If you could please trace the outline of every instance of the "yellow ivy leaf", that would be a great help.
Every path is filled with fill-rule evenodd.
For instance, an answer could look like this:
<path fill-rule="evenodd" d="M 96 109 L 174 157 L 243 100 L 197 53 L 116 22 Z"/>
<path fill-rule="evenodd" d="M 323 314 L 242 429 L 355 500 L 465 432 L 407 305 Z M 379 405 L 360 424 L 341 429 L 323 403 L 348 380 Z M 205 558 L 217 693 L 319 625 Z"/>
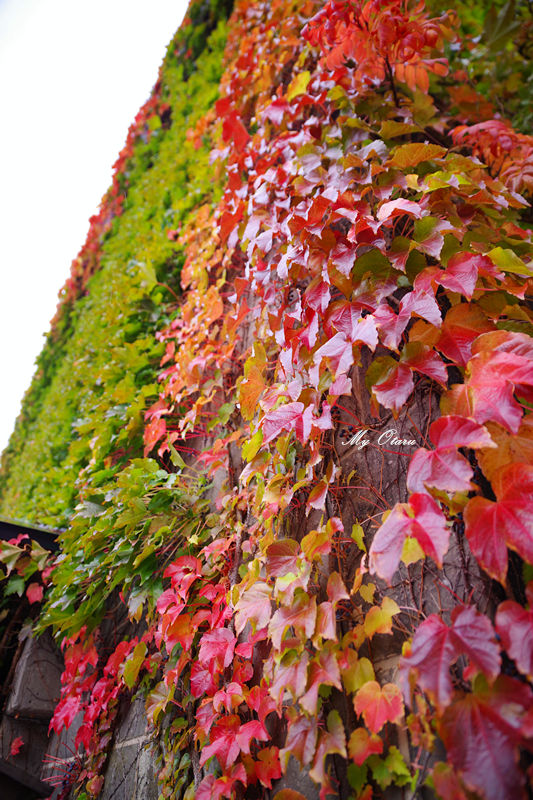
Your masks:
<path fill-rule="evenodd" d="M 361 586 L 359 592 L 361 596 L 366 602 L 371 603 L 373 602 L 374 595 L 375 589 L 375 584 L 370 583 L 365 585 L 365 584 Z"/>
<path fill-rule="evenodd" d="M 384 597 L 381 607 L 377 606 L 373 606 L 365 616 L 364 629 L 366 636 L 371 639 L 375 633 L 388 634 L 392 633 L 392 620 L 393 616 L 399 614 L 400 610 L 395 601 L 388 597 Z"/>
<path fill-rule="evenodd" d="M 393 156 L 387 164 L 403 168 L 415 166 L 424 161 L 441 158 L 447 153 L 447 149 L 435 144 L 415 143 L 410 143 L 398 147 L 395 151 Z"/>
<path fill-rule="evenodd" d="M 389 139 L 416 132 L 420 132 L 419 126 L 408 123 L 393 121 L 395 120 L 385 120 L 382 124 L 379 134 L 384 139 Z"/>
<path fill-rule="evenodd" d="M 369 659 L 365 657 L 359 658 L 355 650 L 348 649 L 345 653 L 345 660 L 349 666 L 340 667 L 342 679 L 347 692 L 354 693 L 357 691 L 367 682 L 375 679 L 375 675 L 373 667 Z"/>
<path fill-rule="evenodd" d="M 358 524 L 354 524 L 352 530 L 351 537 L 361 551 L 368 552 L 364 542 L 364 532 L 362 527 Z"/>
<path fill-rule="evenodd" d="M 287 101 L 290 102 L 296 97 L 305 93 L 311 77 L 311 73 L 308 71 L 303 71 L 294 78 L 289 85 L 287 91 Z"/>
<path fill-rule="evenodd" d="M 407 537 L 404 543 L 401 558 L 402 562 L 406 565 L 414 563 L 425 558 L 425 554 L 417 540 L 412 537 Z"/>
<path fill-rule="evenodd" d="M 248 372 L 247 377 L 242 380 L 239 386 L 239 400 L 242 417 L 247 420 L 252 420 L 257 408 L 258 400 L 265 388 L 265 382 L 261 370 L 253 364 Z"/>

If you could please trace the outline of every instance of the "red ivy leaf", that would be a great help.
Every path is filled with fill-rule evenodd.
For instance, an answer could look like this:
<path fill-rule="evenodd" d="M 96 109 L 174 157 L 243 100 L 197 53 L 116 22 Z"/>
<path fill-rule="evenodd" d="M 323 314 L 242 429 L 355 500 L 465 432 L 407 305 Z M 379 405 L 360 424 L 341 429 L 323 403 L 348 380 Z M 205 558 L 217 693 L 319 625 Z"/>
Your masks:
<path fill-rule="evenodd" d="M 450 533 L 444 516 L 437 503 L 428 494 L 414 493 L 407 504 L 397 504 L 377 532 L 372 543 L 369 554 L 371 574 L 376 573 L 390 584 L 400 561 L 405 540 L 407 536 L 415 537 L 425 553 L 432 558 L 440 566 L 447 550 Z"/>
<path fill-rule="evenodd" d="M 281 714 L 281 706 L 283 699 L 283 695 L 286 690 L 291 692 L 294 700 L 298 699 L 305 691 L 307 682 L 307 672 L 308 656 L 305 652 L 303 657 L 297 656 L 293 653 L 290 653 L 285 656 L 280 664 L 275 667 L 273 681 L 269 688 L 270 694 L 277 704 L 279 713 Z"/>
<path fill-rule="evenodd" d="M 321 650 L 310 663 L 308 674 L 308 687 L 306 692 L 299 700 L 300 706 L 311 716 L 316 716 L 317 712 L 318 696 L 319 689 L 321 685 L 335 686 L 337 689 L 342 690 L 340 671 L 335 656 L 332 652 L 325 650 Z"/>
<path fill-rule="evenodd" d="M 81 702 L 79 696 L 72 696 L 61 699 L 56 707 L 49 727 L 49 731 L 53 729 L 57 734 L 61 733 L 63 728 L 69 729 L 80 708 Z"/>
<path fill-rule="evenodd" d="M 526 778 L 518 767 L 518 746 L 520 739 L 520 725 L 526 709 L 531 706 L 533 695 L 529 687 L 516 680 L 506 676 L 500 676 L 492 690 L 466 695 L 448 708 L 438 727 L 439 733 L 447 750 L 448 758 L 459 773 L 468 789 L 481 794 L 488 800 L 515 800 L 522 797 Z"/>
<path fill-rule="evenodd" d="M 493 488 L 497 498 L 497 503 L 481 497 L 474 497 L 468 503 L 464 512 L 465 532 L 474 555 L 488 575 L 505 584 L 508 565 L 507 547 L 515 551 L 529 563 L 533 563 L 533 466 L 516 463 L 506 466 L 493 477 Z"/>
<path fill-rule="evenodd" d="M 25 743 L 21 737 L 17 737 L 12 741 L 10 749 L 10 755 L 15 757 L 19 753 L 21 748 L 23 747 Z"/>
<path fill-rule="evenodd" d="M 31 604 L 35 602 L 42 602 L 44 587 L 36 583 L 31 583 L 27 588 L 26 592 L 28 599 Z"/>
<path fill-rule="evenodd" d="M 478 448 L 485 447 L 496 448 L 486 428 L 469 419 L 453 415 L 440 418 L 430 425 L 429 436 L 435 446 L 435 450 L 429 451 L 423 448 L 416 451 L 410 463 L 406 487 L 412 492 L 425 492 L 427 486 L 450 492 L 463 491 L 470 491 L 473 487 L 471 483 L 472 469 L 465 457 L 457 452 L 457 448 L 462 447 Z"/>
<path fill-rule="evenodd" d="M 447 764 L 441 762 L 436 765 L 433 771 L 433 781 L 438 797 L 444 800 L 468 800 L 462 788 L 458 777 L 452 768 Z"/>
<path fill-rule="evenodd" d="M 218 800 L 223 797 L 229 798 L 233 795 L 236 781 L 239 781 L 246 786 L 248 781 L 244 764 L 240 763 L 232 766 L 230 773 L 217 778 L 213 775 L 208 775 L 199 785 L 195 793 L 195 800 Z"/>
<path fill-rule="evenodd" d="M 232 663 L 235 646 L 237 640 L 233 633 L 227 628 L 219 628 L 217 630 L 205 633 L 202 637 L 200 642 L 199 657 L 200 664 L 211 667 L 215 666 L 221 671 L 227 667 Z"/>
<path fill-rule="evenodd" d="M 280 577 L 292 572 L 296 571 L 298 557 L 300 553 L 300 547 L 298 542 L 293 539 L 280 539 L 270 545 L 267 549 L 266 567 L 267 575 L 275 577 Z"/>
<path fill-rule="evenodd" d="M 338 754 L 345 758 L 347 757 L 346 746 L 346 740 L 344 728 L 341 718 L 338 712 L 334 710 L 329 713 L 327 721 L 327 726 L 328 730 L 320 732 L 314 760 L 311 768 L 309 772 L 310 777 L 316 782 L 323 785 L 327 781 L 327 776 L 325 770 L 325 760 L 327 755 L 332 754 Z"/>
<path fill-rule="evenodd" d="M 365 381 L 375 397 L 384 407 L 392 409 L 394 416 L 397 417 L 414 388 L 414 383 L 411 370 L 404 364 L 398 362 L 389 356 L 376 358 L 367 371 Z"/>
<path fill-rule="evenodd" d="M 280 751 L 280 757 L 285 769 L 292 754 L 300 763 L 302 767 L 311 763 L 316 747 L 318 731 L 316 718 L 308 718 L 297 712 L 294 706 L 287 709 L 288 729 L 285 748 Z"/>
<path fill-rule="evenodd" d="M 412 342 L 405 345 L 402 351 L 400 361 L 414 371 L 428 376 L 446 388 L 448 376 L 446 368 L 440 356 L 435 352 L 433 348 L 420 342 Z"/>
<path fill-rule="evenodd" d="M 453 688 L 449 667 L 464 653 L 493 682 L 500 671 L 501 660 L 498 646 L 494 639 L 494 631 L 490 620 L 471 606 L 459 606 L 452 612 L 452 624 L 449 628 L 438 615 L 433 614 L 420 625 L 412 641 L 409 654 L 402 656 L 400 663 L 400 681 L 405 697 L 410 696 L 410 676 L 414 672 L 418 685 L 427 692 L 441 713 L 450 703 L 453 696 Z"/>
<path fill-rule="evenodd" d="M 480 424 L 490 420 L 498 423 L 511 433 L 516 433 L 520 427 L 523 413 L 521 407 L 514 398 L 515 389 L 530 391 L 533 384 L 533 360 L 512 353 L 483 351 L 473 356 L 468 365 L 465 383 L 454 386 L 448 394 L 444 395 L 441 410 L 445 413 L 455 413 L 465 417 L 470 417 Z"/>
<path fill-rule="evenodd" d="M 238 153 L 242 152 L 250 138 L 250 136 L 242 123 L 233 112 L 224 118 L 222 135 L 225 142 L 232 142 L 233 145 Z"/>
<path fill-rule="evenodd" d="M 183 600 L 187 600 L 188 591 L 191 585 L 201 576 L 202 568 L 201 561 L 197 558 L 192 556 L 183 556 L 176 559 L 172 564 L 168 566 L 164 573 L 164 577 L 170 577 L 172 586 Z"/>
<path fill-rule="evenodd" d="M 527 610 L 514 601 L 508 600 L 499 605 L 496 615 L 496 629 L 501 638 L 502 644 L 508 655 L 515 662 L 517 669 L 531 680 L 533 676 L 533 611 Z"/>
<path fill-rule="evenodd" d="M 496 330 L 493 322 L 489 320 L 480 307 L 474 304 L 460 303 L 449 310 L 442 325 L 441 334 L 435 347 L 448 358 L 465 367 L 472 355 L 471 348 L 473 342 L 480 334 Z"/>
<path fill-rule="evenodd" d="M 458 253 L 448 260 L 445 272 L 439 273 L 437 278 L 438 282 L 446 289 L 463 294 L 469 300 L 471 299 L 476 285 L 479 269 L 485 268 L 493 272 L 493 265 L 489 258 L 480 254 L 464 253 Z"/>
<path fill-rule="evenodd" d="M 270 789 L 272 788 L 272 780 L 278 780 L 281 776 L 281 766 L 279 758 L 279 749 L 276 747 L 270 747 L 260 750 L 257 756 L 258 760 L 255 764 L 256 775 L 262 785 Z"/>

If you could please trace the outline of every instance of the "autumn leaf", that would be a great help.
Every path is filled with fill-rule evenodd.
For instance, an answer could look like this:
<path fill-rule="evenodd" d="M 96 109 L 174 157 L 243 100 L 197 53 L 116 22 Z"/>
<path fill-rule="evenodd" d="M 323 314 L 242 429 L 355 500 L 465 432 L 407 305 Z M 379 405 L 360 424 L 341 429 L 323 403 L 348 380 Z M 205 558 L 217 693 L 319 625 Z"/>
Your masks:
<path fill-rule="evenodd" d="M 327 722 L 327 731 L 320 731 L 317 746 L 313 763 L 309 772 L 310 777 L 319 784 L 324 784 L 326 779 L 325 764 L 326 756 L 335 753 L 345 758 L 347 757 L 346 746 L 346 740 L 344 728 L 340 715 L 336 710 L 332 710 L 328 715 Z"/>
<path fill-rule="evenodd" d="M 258 721 L 242 724 L 239 715 L 229 715 L 221 718 L 211 730 L 210 735 L 210 744 L 203 747 L 199 764 L 203 766 L 210 757 L 216 756 L 223 770 L 227 770 L 235 761 L 240 752 L 249 753 L 251 738 L 257 738 L 262 741 L 266 741 L 269 737 L 263 725 Z"/>
<path fill-rule="evenodd" d="M 348 745 L 348 750 L 350 758 L 360 767 L 370 755 L 375 754 L 380 755 L 383 751 L 383 741 L 376 733 L 369 734 L 366 728 L 356 728 L 352 733 Z"/>
<path fill-rule="evenodd" d="M 333 652 L 323 649 L 310 661 L 308 673 L 308 683 L 306 693 L 300 698 L 299 703 L 302 708 L 311 716 L 316 716 L 317 712 L 318 694 L 321 685 L 333 686 L 340 690 L 342 689 L 341 682 L 341 678 L 336 658 Z"/>
<path fill-rule="evenodd" d="M 383 139 L 390 139 L 399 136 L 417 132 L 419 131 L 418 126 L 412 124 L 390 120 L 385 120 L 382 124 L 379 133 Z"/>
<path fill-rule="evenodd" d="M 26 594 L 30 603 L 41 602 L 43 597 L 44 587 L 37 583 L 30 583 L 26 590 Z"/>
<path fill-rule="evenodd" d="M 291 607 L 278 609 L 273 616 L 268 627 L 270 636 L 274 645 L 279 651 L 284 634 L 289 627 L 294 627 L 297 636 L 301 636 L 304 642 L 312 636 L 315 627 L 317 611 L 316 606 L 316 596 L 310 597 L 305 593 L 301 593 L 296 596 Z"/>
<path fill-rule="evenodd" d="M 394 416 L 397 417 L 414 388 L 414 383 L 411 370 L 404 364 L 397 362 L 390 356 L 376 358 L 367 371 L 365 379 L 366 384 L 378 401 L 386 408 L 392 409 Z"/>
<path fill-rule="evenodd" d="M 501 352 L 512 353 L 533 361 L 533 338 L 527 334 L 511 331 L 499 330 L 480 335 L 472 345 L 472 354 L 475 355 L 482 352 Z"/>
<path fill-rule="evenodd" d="M 238 395 L 242 417 L 246 420 L 252 420 L 257 410 L 258 401 L 266 386 L 261 370 L 253 364 L 248 371 L 246 377 L 240 382 Z"/>
<path fill-rule="evenodd" d="M 433 781 L 438 797 L 444 800 L 467 800 L 467 797 L 461 786 L 459 778 L 450 765 L 442 762 L 435 765 L 433 772 Z"/>
<path fill-rule="evenodd" d="M 189 588 L 197 579 L 201 577 L 202 565 L 198 558 L 191 556 L 181 556 L 169 565 L 164 573 L 164 577 L 170 577 L 172 586 L 183 600 L 187 599 Z"/>
<path fill-rule="evenodd" d="M 370 573 L 376 573 L 390 584 L 401 559 L 403 547 L 406 537 L 410 536 L 416 539 L 424 552 L 440 565 L 448 548 L 449 530 L 446 526 L 446 521 L 437 503 L 428 494 L 414 493 L 407 504 L 397 504 L 377 532 L 372 543 L 369 553 Z"/>
<path fill-rule="evenodd" d="M 437 145 L 426 143 L 414 143 L 398 146 L 389 162 L 390 166 L 397 166 L 401 168 L 413 167 L 424 161 L 443 158 L 448 151 L 444 148 Z"/>
<path fill-rule="evenodd" d="M 12 742 L 10 748 L 10 755 L 15 756 L 19 754 L 20 750 L 25 744 L 24 740 L 20 737 L 16 737 Z"/>
<path fill-rule="evenodd" d="M 415 219 L 420 219 L 423 215 L 422 209 L 419 204 L 413 201 L 401 198 L 399 199 L 383 203 L 380 207 L 377 213 L 377 218 L 382 224 L 391 221 L 396 217 L 405 214 L 415 217 Z"/>
<path fill-rule="evenodd" d="M 530 680 L 533 675 L 533 611 L 527 610 L 513 600 L 507 600 L 499 605 L 496 614 L 495 625 L 503 646 L 509 656 L 515 663 L 518 670 Z M 528 597 L 531 598 L 531 591 Z"/>
<path fill-rule="evenodd" d="M 491 690 L 483 690 L 463 696 L 448 708 L 437 728 L 446 748 L 449 760 L 460 775 L 467 789 L 481 794 L 488 800 L 514 800 L 522 796 L 525 778 L 518 766 L 521 718 L 533 699 L 532 691 L 527 685 L 507 676 L 500 676 Z"/>
<path fill-rule="evenodd" d="M 230 771 L 218 778 L 212 774 L 207 775 L 202 781 L 194 793 L 195 800 L 218 800 L 223 797 L 229 798 L 233 796 L 235 789 L 235 784 L 239 781 L 244 785 L 248 783 L 248 779 L 244 765 L 241 763 L 233 765 Z M 189 800 L 186 793 L 184 797 Z"/>
<path fill-rule="evenodd" d="M 490 270 L 493 265 L 491 261 L 484 255 L 469 253 L 457 253 L 449 259 L 444 272 L 438 274 L 437 281 L 445 288 L 451 291 L 462 293 L 469 301 L 472 298 L 476 285 L 479 272 Z"/>
<path fill-rule="evenodd" d="M 446 388 L 448 378 L 448 374 L 444 363 L 438 354 L 430 347 L 420 342 L 409 342 L 403 347 L 400 359 L 400 363 L 404 364 L 412 370 L 427 376 L 438 382 L 442 386 Z"/>
<path fill-rule="evenodd" d="M 302 71 L 292 80 L 287 89 L 286 98 L 289 103 L 296 97 L 305 93 L 311 78 L 311 75 L 309 71 Z"/>
<path fill-rule="evenodd" d="M 508 565 L 507 547 L 515 551 L 529 563 L 533 563 L 533 466 L 520 464 L 510 464 L 493 477 L 493 488 L 497 498 L 496 502 L 478 496 L 469 500 L 464 512 L 465 532 L 474 555 L 488 575 L 505 584 Z"/>
<path fill-rule="evenodd" d="M 269 789 L 272 789 L 272 781 L 281 778 L 281 766 L 279 758 L 279 749 L 276 747 L 262 748 L 258 753 L 255 765 L 256 774 L 261 784 Z"/>
<path fill-rule="evenodd" d="M 163 615 L 161 631 L 168 652 L 171 652 L 176 644 L 180 644 L 184 650 L 189 650 L 194 639 L 195 634 L 195 630 L 192 625 L 192 620 L 189 614 L 182 614 L 176 617 L 169 615 Z"/>
<path fill-rule="evenodd" d="M 200 641 L 199 656 L 198 656 L 200 664 L 212 667 L 216 665 L 217 669 L 221 671 L 230 665 L 233 659 L 233 654 L 237 640 L 233 633 L 227 628 L 218 628 L 217 630 L 206 632 L 202 637 Z"/>
<path fill-rule="evenodd" d="M 347 647 L 339 654 L 338 663 L 344 685 L 347 692 L 354 693 L 366 683 L 371 680 L 375 680 L 375 674 L 371 661 L 365 657 L 360 658 L 355 650 Z"/>
<path fill-rule="evenodd" d="M 382 729 L 386 722 L 398 723 L 404 714 L 404 707 L 399 688 L 395 684 L 389 683 L 381 687 L 377 681 L 370 681 L 361 686 L 354 698 L 354 707 L 357 714 L 363 717 L 365 724 L 372 734 L 376 734 Z"/>
<path fill-rule="evenodd" d="M 408 654 L 403 655 L 400 662 L 400 681 L 405 698 L 410 697 L 410 677 L 413 672 L 418 684 L 430 697 L 441 714 L 450 703 L 453 696 L 453 686 L 451 678 L 450 668 L 460 655 L 466 655 L 493 682 L 499 673 L 501 661 L 498 646 L 495 641 L 494 631 L 490 620 L 471 606 L 457 606 L 452 613 L 452 624 L 450 628 L 438 615 L 433 614 L 419 626 L 412 641 Z"/>
<path fill-rule="evenodd" d="M 496 448 L 487 429 L 473 421 L 457 415 L 442 416 L 430 425 L 429 436 L 436 448 L 432 451 L 421 448 L 415 452 L 409 466 L 407 485 L 410 492 L 425 492 L 427 486 L 450 492 L 470 491 L 473 487 L 471 481 L 473 471 L 466 458 L 457 452 L 459 447 L 480 448 Z"/>
<path fill-rule="evenodd" d="M 443 322 L 440 336 L 435 346 L 445 357 L 465 367 L 472 355 L 471 348 L 472 344 L 480 334 L 496 330 L 493 322 L 487 318 L 480 307 L 474 304 L 461 303 L 448 310 Z"/>
<path fill-rule="evenodd" d="M 165 712 L 168 704 L 174 696 L 174 686 L 167 688 L 164 681 L 160 681 L 148 695 L 145 703 L 147 719 L 150 723 L 155 725 Z"/>
<path fill-rule="evenodd" d="M 387 596 L 383 600 L 381 606 L 374 606 L 366 613 L 364 623 L 364 630 L 367 637 L 371 640 L 375 633 L 386 634 L 392 633 L 392 620 L 394 616 L 400 613 L 400 609 L 394 600 Z"/>
<path fill-rule="evenodd" d="M 300 763 L 302 767 L 310 764 L 313 758 L 316 748 L 318 731 L 316 718 L 309 718 L 298 713 L 294 707 L 288 707 L 287 712 L 288 728 L 285 748 L 281 750 L 279 754 L 284 773 L 285 773 L 290 756 L 293 755 Z"/>
<path fill-rule="evenodd" d="M 68 696 L 60 700 L 56 707 L 51 721 L 49 727 L 49 731 L 53 729 L 59 735 L 63 729 L 69 729 L 73 722 L 81 706 L 81 698 L 78 696 Z"/>
<path fill-rule="evenodd" d="M 246 589 L 235 606 L 235 628 L 237 636 L 241 633 L 248 622 L 252 624 L 253 631 L 259 630 L 267 626 L 271 617 L 271 588 L 264 582 L 257 581 L 251 587 Z M 297 542 L 293 543 L 298 547 Z"/>
<path fill-rule="evenodd" d="M 250 137 L 246 129 L 240 120 L 234 114 L 230 114 L 224 118 L 222 134 L 225 142 L 232 142 L 237 152 L 242 152 L 246 146 L 250 138 Z"/>
<path fill-rule="evenodd" d="M 490 422 L 486 423 L 486 427 L 490 434 L 496 448 L 483 448 L 478 451 L 477 456 L 478 462 L 486 477 L 490 480 L 502 469 L 512 463 L 520 463 L 533 465 L 533 417 L 530 415 L 525 417 L 516 434 L 510 434 L 500 425 Z"/>
<path fill-rule="evenodd" d="M 285 788 L 276 793 L 273 800 L 307 800 L 304 795 L 297 791 L 292 789 Z"/>
<path fill-rule="evenodd" d="M 515 435 L 521 425 L 523 413 L 521 407 L 514 397 L 515 392 L 525 387 L 528 392 L 533 385 L 533 361 L 528 358 L 511 353 L 499 352 L 494 353 L 483 351 L 472 357 L 468 365 L 465 383 L 452 387 L 452 391 L 443 396 L 441 407 L 442 413 L 453 413 L 472 418 L 479 423 L 490 421 L 496 422 Z"/>
<path fill-rule="evenodd" d="M 532 275 L 531 270 L 513 250 L 496 247 L 488 252 L 487 256 L 500 270 L 508 272 L 515 273 L 526 276 Z"/>
<path fill-rule="evenodd" d="M 125 663 L 124 670 L 124 681 L 129 688 L 132 689 L 137 679 L 147 652 L 147 646 L 145 642 L 141 641 L 135 647 L 132 654 L 128 658 Z"/>

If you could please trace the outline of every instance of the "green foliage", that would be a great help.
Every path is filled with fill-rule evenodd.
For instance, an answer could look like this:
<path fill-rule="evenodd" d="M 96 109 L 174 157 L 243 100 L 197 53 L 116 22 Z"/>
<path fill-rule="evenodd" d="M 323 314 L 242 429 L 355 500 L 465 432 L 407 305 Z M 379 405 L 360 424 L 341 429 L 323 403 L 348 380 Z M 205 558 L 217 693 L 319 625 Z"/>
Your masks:
<path fill-rule="evenodd" d="M 199 204 L 217 199 L 222 188 L 212 183 L 208 162 L 208 141 L 197 148 L 187 138 L 187 132 L 217 99 L 225 37 L 225 26 L 220 20 L 206 42 L 206 34 L 227 11 L 227 4 L 196 4 L 204 18 L 202 32 L 194 31 L 194 55 L 185 80 L 183 64 L 175 57 L 176 39 L 170 44 L 160 80 L 162 97 L 170 107 L 171 125 L 156 127 L 147 142 L 139 138 L 127 167 L 128 190 L 124 213 L 116 218 L 105 239 L 100 270 L 89 280 L 86 295 L 64 313 L 50 334 L 37 363 L 37 373 L 23 402 L 23 409 L 3 459 L 0 480 L 0 509 L 6 516 L 44 523 L 60 528 L 68 523 L 80 491 L 90 492 L 91 475 L 107 469 L 115 473 L 131 454 L 142 452 L 143 410 L 157 395 L 156 373 L 163 348 L 154 338 L 157 330 L 168 325 L 176 312 L 174 301 L 180 290 L 179 277 L 184 258 L 181 248 L 168 235 L 168 231 L 180 227 Z M 149 263 L 165 284 L 160 286 L 146 280 L 146 268 Z M 192 32 L 176 36 L 187 43 Z"/>

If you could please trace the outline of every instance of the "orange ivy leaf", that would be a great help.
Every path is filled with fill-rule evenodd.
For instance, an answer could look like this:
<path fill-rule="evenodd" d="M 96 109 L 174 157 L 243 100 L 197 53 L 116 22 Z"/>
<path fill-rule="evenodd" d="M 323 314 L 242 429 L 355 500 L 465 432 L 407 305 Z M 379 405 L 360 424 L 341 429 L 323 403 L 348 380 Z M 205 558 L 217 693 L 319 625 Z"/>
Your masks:
<path fill-rule="evenodd" d="M 416 166 L 424 161 L 444 158 L 447 152 L 446 148 L 434 144 L 424 143 L 410 143 L 399 146 L 395 151 L 394 154 L 387 164 L 405 169 L 404 168 Z"/>
<path fill-rule="evenodd" d="M 354 707 L 357 714 L 362 716 L 367 727 L 373 734 L 377 733 L 382 729 L 386 722 L 398 723 L 404 715 L 404 707 L 400 690 L 395 684 L 389 683 L 381 687 L 377 681 L 369 681 L 363 685 L 354 698 Z"/>
<path fill-rule="evenodd" d="M 383 750 L 383 741 L 376 733 L 369 734 L 366 728 L 357 728 L 352 733 L 348 745 L 348 750 L 350 758 L 360 767 L 371 754 L 381 754 Z"/>

